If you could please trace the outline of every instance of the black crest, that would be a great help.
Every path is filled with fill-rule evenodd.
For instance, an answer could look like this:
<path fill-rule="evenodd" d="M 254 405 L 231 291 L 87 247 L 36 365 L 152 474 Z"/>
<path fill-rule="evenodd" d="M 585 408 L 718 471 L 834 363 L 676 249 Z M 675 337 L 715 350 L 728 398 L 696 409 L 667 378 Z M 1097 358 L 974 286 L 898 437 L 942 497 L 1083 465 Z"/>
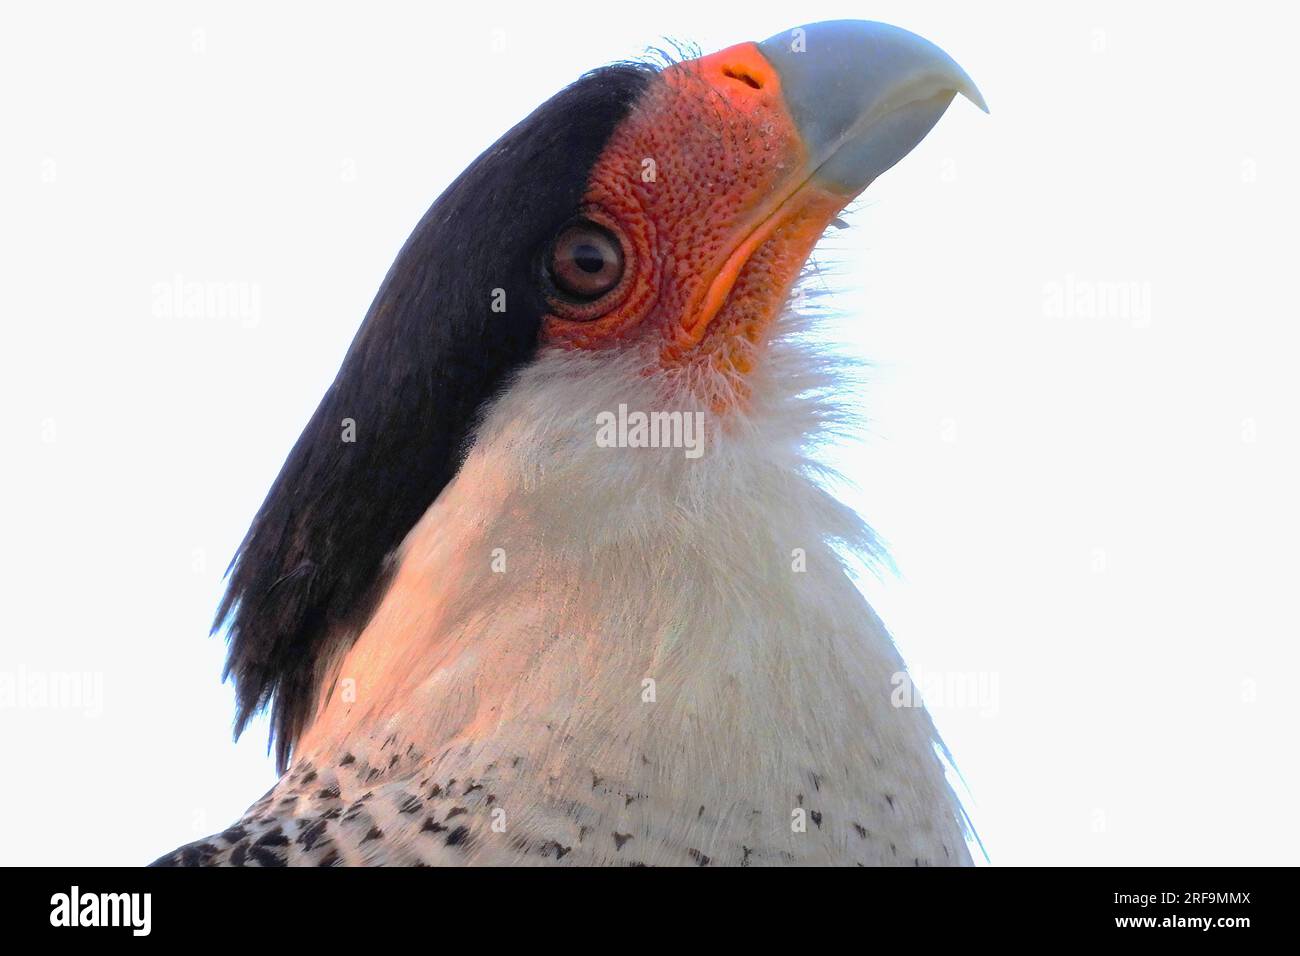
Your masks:
<path fill-rule="evenodd" d="M 422 219 L 393 263 L 331 386 L 295 445 L 236 554 L 213 631 L 229 624 L 226 676 L 233 676 L 237 693 L 236 735 L 260 708 L 272 704 L 272 734 L 281 771 L 312 713 L 329 658 L 368 619 L 385 587 L 388 557 L 457 471 L 477 413 L 512 371 L 534 355 L 545 298 L 537 267 L 539 250 L 576 211 L 598 153 L 656 72 L 645 65 L 615 65 L 590 73 L 548 101 L 489 148 L 439 197 Z M 492 311 L 494 289 L 505 291 L 506 312 Z M 344 419 L 354 421 L 354 441 L 344 442 Z"/>

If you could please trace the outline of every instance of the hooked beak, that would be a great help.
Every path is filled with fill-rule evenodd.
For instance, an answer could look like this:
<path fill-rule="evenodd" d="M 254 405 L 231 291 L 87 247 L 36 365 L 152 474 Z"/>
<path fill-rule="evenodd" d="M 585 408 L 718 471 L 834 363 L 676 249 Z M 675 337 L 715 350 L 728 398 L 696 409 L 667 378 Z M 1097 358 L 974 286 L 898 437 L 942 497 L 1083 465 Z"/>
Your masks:
<path fill-rule="evenodd" d="M 926 39 L 902 29 L 878 22 L 844 20 L 815 23 L 779 34 L 757 44 L 758 50 L 780 77 L 783 100 L 808 152 L 808 172 L 813 181 L 835 192 L 854 197 L 911 151 L 936 123 L 958 92 L 987 113 L 986 103 L 969 76 L 951 57 Z"/>
<path fill-rule="evenodd" d="M 696 61 L 692 69 L 738 110 L 750 110 L 768 124 L 790 128 L 785 176 L 751 201 L 750 214 L 735 221 L 729 253 L 681 324 L 673 344 L 675 351 L 694 349 L 712 329 L 756 341 L 780 309 L 780 303 L 823 232 L 847 203 L 919 144 L 959 92 L 987 113 L 985 101 L 965 71 L 933 43 L 905 30 L 878 22 L 842 20 L 817 23 L 795 28 L 760 43 L 741 44 Z M 739 283 L 761 252 L 769 263 L 767 283 Z M 742 327 L 727 321 L 728 312 L 748 315 Z M 731 363 L 745 371 L 750 363 L 743 359 Z"/>

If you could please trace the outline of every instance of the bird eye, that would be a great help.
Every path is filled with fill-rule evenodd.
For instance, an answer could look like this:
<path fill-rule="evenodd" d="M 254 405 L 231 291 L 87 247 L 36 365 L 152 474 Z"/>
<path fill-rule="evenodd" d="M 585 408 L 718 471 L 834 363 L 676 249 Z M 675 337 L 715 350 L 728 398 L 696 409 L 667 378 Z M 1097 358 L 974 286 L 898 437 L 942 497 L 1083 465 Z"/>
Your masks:
<path fill-rule="evenodd" d="M 619 243 L 608 231 L 590 222 L 580 222 L 569 225 L 561 232 L 553 245 L 551 256 L 551 276 L 556 286 L 565 293 L 581 299 L 592 299 L 603 295 L 617 286 L 623 274 L 624 260 Z"/>

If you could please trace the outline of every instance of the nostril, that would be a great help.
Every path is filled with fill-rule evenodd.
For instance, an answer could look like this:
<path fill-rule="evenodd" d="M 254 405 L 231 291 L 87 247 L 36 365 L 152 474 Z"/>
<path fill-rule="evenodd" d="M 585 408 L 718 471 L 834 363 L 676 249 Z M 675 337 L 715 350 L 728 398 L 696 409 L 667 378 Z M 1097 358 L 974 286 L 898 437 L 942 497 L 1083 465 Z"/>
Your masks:
<path fill-rule="evenodd" d="M 741 67 L 728 66 L 723 68 L 723 74 L 728 77 L 741 81 L 750 87 L 756 90 L 762 89 L 762 81 L 745 68 Z"/>

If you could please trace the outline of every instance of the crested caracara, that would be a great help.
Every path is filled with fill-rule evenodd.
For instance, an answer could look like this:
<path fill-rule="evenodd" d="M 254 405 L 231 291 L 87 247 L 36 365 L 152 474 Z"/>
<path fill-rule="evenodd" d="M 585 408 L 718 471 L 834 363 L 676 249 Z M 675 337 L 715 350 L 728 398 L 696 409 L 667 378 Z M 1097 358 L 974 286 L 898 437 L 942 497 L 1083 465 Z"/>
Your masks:
<path fill-rule="evenodd" d="M 391 267 L 332 384 L 286 461 L 236 554 L 216 623 L 228 631 L 227 671 L 237 690 L 236 732 L 267 706 L 282 779 L 230 829 L 167 854 L 159 864 L 967 864 L 966 818 L 946 779 L 941 745 L 924 708 L 894 706 L 903 664 L 886 630 L 845 572 L 842 550 L 873 547 L 865 525 L 818 484 L 808 445 L 834 413 L 834 378 L 785 302 L 816 242 L 846 204 L 922 140 L 958 92 L 984 106 L 969 77 L 940 49 L 911 33 L 875 22 L 822 22 L 669 66 L 617 64 L 584 75 L 502 136 L 432 204 Z"/>

